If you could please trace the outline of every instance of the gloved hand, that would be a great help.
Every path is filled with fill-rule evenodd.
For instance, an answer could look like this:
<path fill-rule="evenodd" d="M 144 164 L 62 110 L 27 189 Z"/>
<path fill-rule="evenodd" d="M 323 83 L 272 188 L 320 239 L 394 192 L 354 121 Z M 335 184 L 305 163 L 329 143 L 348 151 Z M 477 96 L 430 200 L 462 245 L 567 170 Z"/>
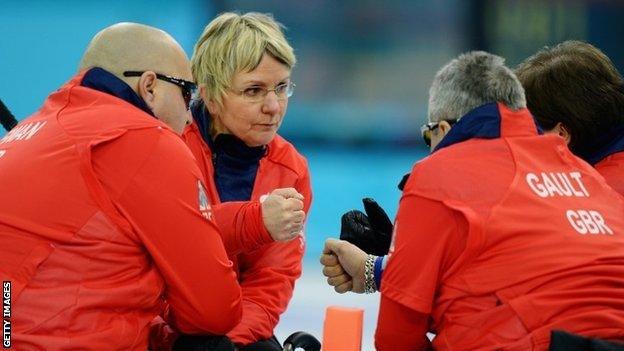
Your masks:
<path fill-rule="evenodd" d="M 384 210 L 378 205 L 376 201 L 370 198 L 366 198 L 362 200 L 366 214 L 358 210 L 352 210 L 342 215 L 341 222 L 341 230 L 340 239 L 350 242 L 369 254 L 380 256 L 386 255 L 389 250 L 391 242 L 393 228 L 393 224 Z"/>

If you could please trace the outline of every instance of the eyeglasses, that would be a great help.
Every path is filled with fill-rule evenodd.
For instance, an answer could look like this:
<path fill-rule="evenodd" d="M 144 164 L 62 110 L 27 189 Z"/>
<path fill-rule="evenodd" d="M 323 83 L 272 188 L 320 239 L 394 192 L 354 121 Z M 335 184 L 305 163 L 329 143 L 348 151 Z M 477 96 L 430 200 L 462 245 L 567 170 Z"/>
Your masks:
<path fill-rule="evenodd" d="M 428 147 L 431 147 L 431 132 L 438 128 L 440 123 L 443 121 L 441 120 L 442 121 L 434 122 L 430 122 L 422 125 L 421 128 L 421 134 L 423 139 L 425 143 Z M 451 125 L 451 126 L 457 122 L 459 120 L 447 120 L 445 121 Z"/>
<path fill-rule="evenodd" d="M 241 96 L 246 100 L 250 102 L 260 102 L 265 99 L 269 92 L 273 91 L 276 95 L 278 100 L 284 100 L 292 96 L 294 92 L 295 84 L 291 82 L 284 83 L 277 85 L 274 89 L 269 89 L 259 86 L 253 86 L 240 90 L 230 90 Z"/>
<path fill-rule="evenodd" d="M 197 85 L 194 83 L 177 77 L 159 74 L 160 73 L 155 73 L 158 80 L 159 79 L 174 84 L 181 88 L 183 98 L 185 102 L 188 111 L 190 108 L 190 104 L 191 100 L 197 89 Z M 146 71 L 126 71 L 122 73 L 126 77 L 140 77 Z"/>

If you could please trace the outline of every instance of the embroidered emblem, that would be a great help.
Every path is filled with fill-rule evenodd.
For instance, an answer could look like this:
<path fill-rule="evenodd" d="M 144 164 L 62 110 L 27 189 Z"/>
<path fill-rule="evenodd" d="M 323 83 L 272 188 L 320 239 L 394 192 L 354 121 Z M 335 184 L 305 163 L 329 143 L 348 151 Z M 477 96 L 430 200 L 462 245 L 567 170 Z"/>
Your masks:
<path fill-rule="evenodd" d="M 202 216 L 209 220 L 212 220 L 212 213 L 211 206 L 208 199 L 206 191 L 201 181 L 199 179 L 197 183 L 198 185 L 198 191 L 199 209 L 200 213 L 201 211 Z"/>

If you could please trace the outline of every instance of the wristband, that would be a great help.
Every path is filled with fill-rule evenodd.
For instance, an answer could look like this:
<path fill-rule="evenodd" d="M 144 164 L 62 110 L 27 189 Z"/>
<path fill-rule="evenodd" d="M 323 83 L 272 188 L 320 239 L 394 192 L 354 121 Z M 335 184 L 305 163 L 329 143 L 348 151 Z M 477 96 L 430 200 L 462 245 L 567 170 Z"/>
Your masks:
<path fill-rule="evenodd" d="M 375 283 L 374 274 L 374 267 L 376 256 L 369 254 L 365 262 L 364 271 L 364 294 L 370 294 L 376 292 L 377 290 Z"/>
<path fill-rule="evenodd" d="M 382 267 L 385 257 L 386 256 L 380 256 L 375 258 L 374 265 L 374 280 L 376 288 L 379 292 L 381 289 L 381 282 L 383 271 L 383 265 Z"/>

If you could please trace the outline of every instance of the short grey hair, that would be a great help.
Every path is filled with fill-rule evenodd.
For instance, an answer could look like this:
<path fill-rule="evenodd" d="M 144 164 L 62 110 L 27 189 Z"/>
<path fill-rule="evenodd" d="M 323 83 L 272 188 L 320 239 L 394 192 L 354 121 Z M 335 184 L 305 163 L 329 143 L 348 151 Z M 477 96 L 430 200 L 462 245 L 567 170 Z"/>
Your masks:
<path fill-rule="evenodd" d="M 473 51 L 461 55 L 447 64 L 437 72 L 429 92 L 428 117 L 429 121 L 436 122 L 442 120 L 457 120 L 475 108 L 488 103 L 501 102 L 514 110 L 526 107 L 526 101 L 523 87 L 511 69 L 505 66 L 503 58 L 483 51 Z"/>

